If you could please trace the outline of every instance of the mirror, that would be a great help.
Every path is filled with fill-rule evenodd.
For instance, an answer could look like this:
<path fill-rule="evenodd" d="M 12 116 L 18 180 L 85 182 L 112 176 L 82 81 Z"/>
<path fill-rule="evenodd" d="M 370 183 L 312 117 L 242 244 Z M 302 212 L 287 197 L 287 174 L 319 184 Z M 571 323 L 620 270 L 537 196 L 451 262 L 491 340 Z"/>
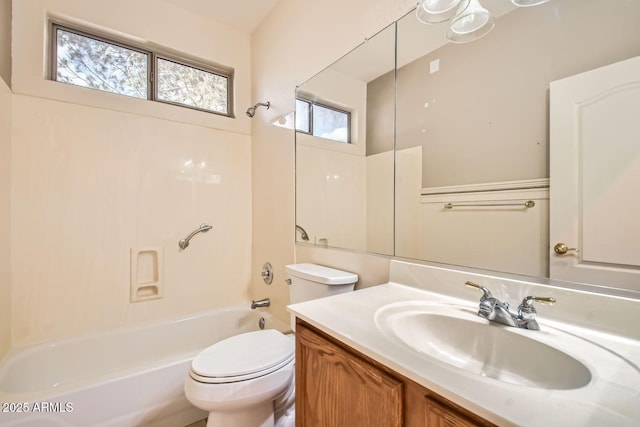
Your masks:
<path fill-rule="evenodd" d="M 553 0 L 539 6 L 519 8 L 504 0 L 481 0 L 482 5 L 496 17 L 494 29 L 482 38 L 463 44 L 449 43 L 445 37 L 449 22 L 428 26 L 417 20 L 415 13 L 409 13 L 397 22 L 397 121 L 396 256 L 548 278 L 550 262 L 555 262 L 549 239 L 549 158 L 555 154 L 550 150 L 550 86 L 552 82 L 640 55 L 640 28 L 637 24 L 640 11 L 639 2 L 592 0 Z M 401 201 L 402 193 L 420 194 L 420 199 L 409 203 Z"/>
<path fill-rule="evenodd" d="M 394 95 L 393 83 L 395 67 L 395 23 L 377 34 L 296 89 L 296 241 L 319 245 L 389 255 L 394 253 L 393 219 L 394 209 Z"/>
<path fill-rule="evenodd" d="M 397 64 L 395 76 L 390 72 L 367 81 L 367 94 L 396 92 L 396 105 L 392 95 L 377 98 L 382 102 L 367 106 L 367 125 L 379 125 L 377 131 L 366 129 L 367 135 L 395 132 L 395 176 L 389 176 L 390 168 L 375 176 L 391 180 L 375 183 L 383 194 L 393 180 L 393 231 L 385 234 L 395 236 L 393 244 L 371 248 L 366 243 L 351 241 L 346 238 L 327 242 L 329 246 L 395 255 L 399 257 L 540 277 L 549 277 L 550 265 L 555 262 L 549 235 L 550 221 L 550 159 L 555 155 L 550 150 L 550 86 L 556 81 L 640 55 L 640 2 L 616 0 L 555 0 L 533 7 L 517 8 L 507 0 L 481 0 L 482 5 L 495 17 L 495 28 L 483 37 L 468 43 L 450 43 L 445 36 L 449 22 L 432 25 L 419 23 L 413 10 L 397 21 Z M 333 210 L 338 220 L 354 220 L 349 211 L 367 223 L 371 212 L 356 214 L 353 206 L 343 210 L 340 203 L 332 204 L 318 187 L 313 204 L 302 183 L 307 173 L 304 164 L 297 166 L 296 212 L 298 224 L 303 226 L 309 211 Z M 391 137 L 383 139 L 387 146 L 367 141 L 366 154 L 386 153 L 391 148 Z M 348 54 L 356 57 L 365 44 Z M 333 65 L 310 81 L 332 70 Z M 316 235 L 331 234 L 326 228 Z M 297 133 L 297 151 L 302 147 Z M 606 286 L 626 287 L 612 282 Z M 311 243 L 322 244 L 322 238 Z"/>

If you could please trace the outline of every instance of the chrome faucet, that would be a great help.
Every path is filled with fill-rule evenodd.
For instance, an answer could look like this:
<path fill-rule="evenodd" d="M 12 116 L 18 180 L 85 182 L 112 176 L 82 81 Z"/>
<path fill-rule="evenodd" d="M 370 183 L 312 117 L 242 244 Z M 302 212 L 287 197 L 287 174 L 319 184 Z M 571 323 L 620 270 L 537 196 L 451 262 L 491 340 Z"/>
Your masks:
<path fill-rule="evenodd" d="M 551 297 L 541 297 L 529 296 L 525 297 L 518 308 L 518 312 L 514 313 L 509 310 L 509 304 L 493 297 L 491 293 L 486 287 L 468 281 L 464 283 L 469 287 L 478 289 L 483 292 L 479 305 L 478 315 L 490 321 L 513 327 L 534 330 L 540 330 L 539 326 L 536 320 L 536 311 L 533 302 L 539 302 L 553 305 L 557 301 Z"/>
<path fill-rule="evenodd" d="M 268 298 L 263 298 L 265 299 L 257 300 L 253 300 L 251 305 L 251 309 L 255 309 L 261 307 L 269 307 L 270 305 L 270 299 Z"/>

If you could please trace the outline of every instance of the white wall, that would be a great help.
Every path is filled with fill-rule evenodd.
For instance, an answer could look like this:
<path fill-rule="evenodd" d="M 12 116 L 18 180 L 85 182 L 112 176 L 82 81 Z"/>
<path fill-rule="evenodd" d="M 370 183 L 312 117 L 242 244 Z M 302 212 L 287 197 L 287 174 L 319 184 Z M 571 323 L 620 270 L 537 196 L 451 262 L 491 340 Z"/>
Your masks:
<path fill-rule="evenodd" d="M 12 247 L 12 322 L 13 346 L 17 346 L 184 315 L 213 308 L 248 301 L 251 248 L 251 159 L 250 120 L 242 113 L 250 101 L 249 65 L 250 57 L 249 36 L 159 1 L 36 0 L 14 2 L 13 60 Z M 134 36 L 139 42 L 179 51 L 198 59 L 220 62 L 235 69 L 236 107 L 240 112 L 235 119 L 53 82 L 45 79 L 46 14 L 101 30 Z M 164 251 L 164 298 L 138 303 L 129 303 L 130 248 L 161 247 Z M 213 231 L 195 237 L 187 250 L 179 252 L 177 242 L 205 221 L 213 226 Z"/>
<path fill-rule="evenodd" d="M 11 343 L 11 264 L 10 260 L 11 222 L 10 214 L 11 208 L 11 130 L 12 105 L 11 92 L 7 85 L 0 78 L 0 243 L 0 359 L 10 347 Z"/>
<path fill-rule="evenodd" d="M 418 231 L 422 229 L 422 218 L 420 194 L 421 194 L 422 172 L 423 167 L 422 160 L 422 146 L 419 146 L 395 151 L 396 172 L 395 177 L 395 216 L 394 220 L 395 224 L 395 256 L 417 259 L 422 259 L 422 233 Z"/>
<path fill-rule="evenodd" d="M 411 0 L 352 0 L 348 2 L 333 0 L 318 2 L 303 2 L 296 0 L 280 0 L 268 17 L 251 36 L 252 92 L 254 100 L 271 100 L 272 109 L 256 116 L 253 121 L 252 138 L 254 230 L 253 277 L 257 278 L 263 262 L 269 260 L 275 267 L 275 279 L 272 285 L 266 286 L 259 279 L 254 279 L 252 290 L 254 296 L 271 296 L 273 313 L 285 318 L 289 315 L 284 311 L 289 298 L 285 281 L 284 265 L 292 262 L 309 260 L 312 248 L 300 247 L 301 252 L 296 260 L 294 240 L 295 211 L 294 130 L 270 125 L 273 121 L 294 111 L 294 92 L 295 88 L 363 41 L 408 11 L 416 3 Z M 385 269 L 372 266 L 387 265 L 387 258 L 364 255 L 349 266 L 366 279 L 366 283 L 384 283 Z M 344 251 L 316 249 L 322 251 L 316 259 L 328 265 L 340 266 L 341 262 L 349 258 Z"/>
<path fill-rule="evenodd" d="M 297 200 L 304 209 L 297 210 L 297 223 L 305 229 L 312 243 L 338 247 L 350 246 L 363 251 L 367 249 L 366 222 L 366 195 L 367 172 L 366 157 L 354 155 L 305 144 L 299 144 L 296 153 L 296 162 L 301 172 L 296 176 Z M 330 207 L 341 206 L 341 209 L 326 209 Z"/>
<path fill-rule="evenodd" d="M 441 263 L 498 271 L 509 272 L 538 277 L 549 277 L 549 189 L 542 187 L 549 182 L 543 179 L 443 187 L 437 192 L 422 195 L 420 208 L 421 226 L 419 235 L 422 240 L 421 251 L 418 256 L 402 253 L 402 255 Z M 534 201 L 534 206 L 526 208 L 524 201 Z M 444 209 L 447 203 L 454 205 L 452 209 Z M 484 204 L 497 204 L 498 206 L 477 206 Z"/>
<path fill-rule="evenodd" d="M 393 150 L 366 156 L 366 210 L 363 214 L 366 224 L 366 251 L 378 254 L 394 254 L 394 160 L 395 156 Z M 340 247 L 349 247 L 347 244 Z"/>

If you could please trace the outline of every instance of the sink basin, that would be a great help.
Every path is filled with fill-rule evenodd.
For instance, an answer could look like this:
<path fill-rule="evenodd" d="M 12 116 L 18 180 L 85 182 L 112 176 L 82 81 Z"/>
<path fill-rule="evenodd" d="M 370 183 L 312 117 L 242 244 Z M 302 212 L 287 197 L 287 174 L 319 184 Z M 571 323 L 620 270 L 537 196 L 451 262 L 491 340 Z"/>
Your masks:
<path fill-rule="evenodd" d="M 465 372 L 505 383 L 531 387 L 558 390 L 576 389 L 590 383 L 592 376 L 588 368 L 578 360 L 560 349 L 542 342 L 545 338 L 557 338 L 571 345 L 571 341 L 580 339 L 555 329 L 536 331 L 523 330 L 494 324 L 476 315 L 478 310 L 461 306 L 415 301 L 387 305 L 378 310 L 375 317 L 376 326 L 390 340 L 406 347 L 424 357 L 428 357 Z"/>

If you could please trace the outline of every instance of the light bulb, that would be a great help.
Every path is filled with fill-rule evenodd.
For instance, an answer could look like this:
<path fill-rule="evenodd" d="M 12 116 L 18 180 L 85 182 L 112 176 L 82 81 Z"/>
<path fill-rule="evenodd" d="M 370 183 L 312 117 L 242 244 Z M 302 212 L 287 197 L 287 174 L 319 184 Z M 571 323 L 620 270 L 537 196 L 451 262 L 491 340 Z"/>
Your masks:
<path fill-rule="evenodd" d="M 446 37 L 451 41 L 455 43 L 463 43 L 475 40 L 485 35 L 493 29 L 495 25 L 495 19 L 488 10 L 481 6 L 478 0 L 470 0 L 468 7 L 454 16 L 446 33 Z"/>
<path fill-rule="evenodd" d="M 525 7 L 536 6 L 547 2 L 550 0 L 511 0 L 514 5 L 520 7 Z"/>
<path fill-rule="evenodd" d="M 428 24 L 432 24 L 444 22 L 450 19 L 458 13 L 462 7 L 463 11 L 469 4 L 469 0 L 422 0 L 418 5 L 416 9 L 416 15 L 419 21 Z"/>

